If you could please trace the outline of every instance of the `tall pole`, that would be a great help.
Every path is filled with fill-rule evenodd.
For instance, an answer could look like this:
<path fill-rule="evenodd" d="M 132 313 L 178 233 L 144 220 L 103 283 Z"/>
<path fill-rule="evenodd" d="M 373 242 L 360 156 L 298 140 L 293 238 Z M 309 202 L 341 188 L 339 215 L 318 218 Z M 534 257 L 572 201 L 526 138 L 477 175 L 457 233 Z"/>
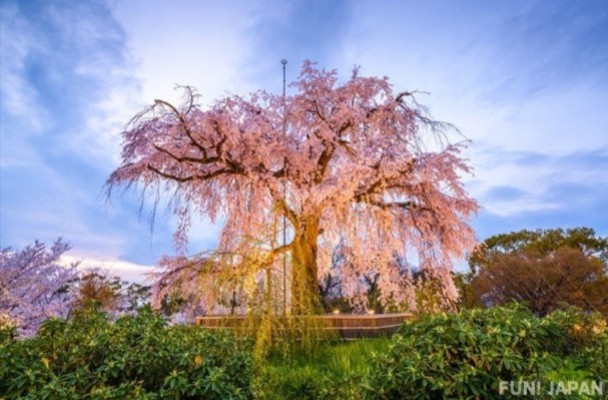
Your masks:
<path fill-rule="evenodd" d="M 283 76 L 282 98 L 283 102 L 283 124 L 282 128 L 283 132 L 283 136 L 286 137 L 287 135 L 286 122 L 287 124 L 286 115 L 286 105 L 285 101 L 286 93 L 286 69 L 287 59 L 281 60 Z M 286 290 L 287 281 L 286 277 L 287 269 L 286 267 L 287 255 L 286 251 L 283 255 L 283 309 L 285 316 L 287 312 L 287 305 Z M 287 245 L 286 244 L 286 217 L 283 213 L 283 246 Z M 286 193 L 286 182 L 285 177 L 283 183 L 283 197 L 286 204 L 287 204 Z M 286 166 L 286 156 L 283 161 L 283 169 L 285 173 Z M 284 178 L 286 175 L 284 174 Z"/>

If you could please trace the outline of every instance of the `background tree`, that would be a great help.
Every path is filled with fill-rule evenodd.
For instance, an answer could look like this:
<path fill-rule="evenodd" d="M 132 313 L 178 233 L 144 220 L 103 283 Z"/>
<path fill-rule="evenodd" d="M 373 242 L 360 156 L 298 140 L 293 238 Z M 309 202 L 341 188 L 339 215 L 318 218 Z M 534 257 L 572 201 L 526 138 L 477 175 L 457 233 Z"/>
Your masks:
<path fill-rule="evenodd" d="M 36 241 L 20 250 L 5 248 L 0 251 L 0 312 L 3 316 L 0 320 L 7 320 L 18 328 L 20 334 L 28 336 L 34 334 L 43 320 L 52 316 L 57 317 L 66 317 L 71 306 L 73 284 L 77 279 L 76 263 L 69 266 L 60 265 L 58 261 L 62 254 L 69 249 L 69 245 L 58 238 L 49 249 L 43 243 Z"/>
<path fill-rule="evenodd" d="M 124 299 L 122 307 L 123 311 L 128 312 L 132 312 L 136 311 L 142 307 L 150 304 L 151 296 L 151 286 L 142 284 L 135 282 L 131 282 L 121 281 L 122 290 Z"/>
<path fill-rule="evenodd" d="M 74 308 L 78 310 L 94 308 L 98 308 L 106 312 L 116 312 L 120 308 L 121 298 L 121 283 L 120 278 L 114 277 L 113 279 L 108 277 L 107 273 L 98 270 L 94 270 L 81 275 L 78 281 L 78 288 L 74 304 Z"/>
<path fill-rule="evenodd" d="M 471 257 L 472 278 L 471 287 L 477 302 L 482 305 L 498 305 L 513 301 L 526 302 L 537 315 L 544 315 L 558 308 L 570 305 L 577 306 L 589 311 L 598 311 L 608 316 L 608 239 L 596 236 L 593 230 L 588 228 L 554 229 L 531 231 L 527 230 L 494 236 L 483 242 L 473 253 Z"/>
<path fill-rule="evenodd" d="M 348 261 L 340 271 L 344 292 L 354 303 L 365 304 L 367 288 L 361 276 L 377 274 L 381 301 L 403 302 L 412 295 L 404 275 L 392 262 L 396 253 L 403 258 L 415 258 L 420 267 L 436 275 L 450 300 L 457 296 L 449 271 L 452 260 L 463 256 L 474 243 L 473 233 L 467 221 L 478 205 L 464 190 L 459 176 L 470 169 L 459 154 L 466 142 L 450 143 L 447 134 L 454 131 L 449 125 L 431 120 L 409 92 L 395 94 L 387 79 L 360 77 L 356 68 L 347 83 L 337 84 L 337 72 L 316 69 L 312 63 L 305 62 L 298 80 L 293 83 L 296 94 L 285 97 L 260 91 L 246 97 L 234 96 L 215 102 L 208 110 L 198 107 L 193 89 L 185 88 L 185 103 L 180 108 L 159 99 L 135 117 L 123 134 L 122 164 L 108 179 L 108 186 L 140 184 L 142 189 L 171 195 L 179 224 L 174 236 L 179 247 L 185 244 L 192 211 L 198 212 L 215 221 L 222 217 L 223 225 L 217 250 L 209 256 L 214 267 L 205 271 L 215 275 L 225 285 L 241 285 L 253 292 L 251 281 L 262 282 L 264 291 L 274 298 L 281 290 L 281 258 L 287 256 L 289 263 L 289 309 L 296 314 L 320 310 L 318 279 L 331 267 L 331 252 L 339 242 L 347 247 Z M 200 293 L 199 280 L 171 279 L 184 293 Z M 280 220 L 285 217 L 289 225 L 289 241 L 284 246 L 279 240 Z M 167 263 L 167 272 L 176 276 L 177 269 L 188 276 L 184 262 Z M 169 292 L 174 289 L 168 283 L 162 289 Z"/>
<path fill-rule="evenodd" d="M 553 229 L 524 230 L 496 235 L 488 238 L 477 246 L 471 255 L 469 263 L 473 273 L 480 267 L 488 265 L 492 256 L 496 254 L 533 253 L 543 256 L 548 255 L 560 248 L 567 247 L 580 250 L 585 257 L 595 257 L 608 264 L 608 238 L 598 237 L 592 228 L 584 227 L 578 227 L 565 230 L 561 228 Z"/>
<path fill-rule="evenodd" d="M 76 283 L 74 292 L 75 292 L 72 309 L 77 311 L 79 310 L 98 309 L 116 316 L 133 312 L 149 302 L 150 298 L 150 286 L 127 282 L 116 276 L 112 276 L 106 271 L 98 269 L 94 269 L 80 275 Z"/>
<path fill-rule="evenodd" d="M 459 294 L 458 303 L 457 305 L 459 310 L 475 308 L 480 306 L 474 293 L 471 285 L 471 281 L 474 275 L 470 272 L 454 272 L 453 275 L 454 282 Z"/>

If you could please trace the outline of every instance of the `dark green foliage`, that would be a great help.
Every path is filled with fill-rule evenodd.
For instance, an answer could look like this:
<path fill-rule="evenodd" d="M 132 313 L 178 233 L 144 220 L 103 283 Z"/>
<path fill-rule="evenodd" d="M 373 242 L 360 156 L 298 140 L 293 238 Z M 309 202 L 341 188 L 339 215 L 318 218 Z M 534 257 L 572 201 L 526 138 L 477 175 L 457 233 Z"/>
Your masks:
<path fill-rule="evenodd" d="M 10 330 L 0 330 L 0 398 L 47 399 L 299 399 L 479 399 L 510 398 L 498 394 L 500 380 L 576 381 L 608 379 L 608 332 L 603 317 L 570 310 L 555 312 L 544 318 L 538 318 L 522 307 L 497 308 L 470 310 L 454 314 L 428 315 L 406 323 L 394 337 L 343 343 L 321 342 L 314 350 L 272 354 L 253 366 L 251 343 L 220 332 L 211 333 L 195 326 L 167 326 L 164 320 L 146 308 L 136 316 L 122 317 L 112 324 L 103 313 L 91 312 L 78 314 L 69 321 L 54 319 L 46 321 L 33 339 L 15 340 Z"/>
<path fill-rule="evenodd" d="M 500 381 L 554 379 L 565 374 L 580 372 L 577 376 L 596 380 L 608 378 L 606 363 L 608 356 L 608 335 L 605 330 L 605 321 L 598 317 L 585 316 L 573 311 L 557 312 L 544 319 L 538 318 L 522 307 L 469 310 L 456 314 L 439 314 L 406 323 L 394 337 L 391 347 L 387 353 L 377 358 L 365 384 L 368 398 L 391 399 L 413 398 L 417 399 L 454 398 L 488 399 L 499 398 L 498 386 Z"/>
<path fill-rule="evenodd" d="M 137 316 L 125 316 L 111 324 L 103 313 L 82 313 L 69 322 L 56 319 L 47 320 L 34 338 L 25 340 L 4 339 L 0 347 L 0 398 L 55 399 L 85 398 L 96 399 L 145 399 L 168 398 L 243 399 L 251 397 L 250 384 L 252 365 L 250 354 L 250 345 L 227 334 L 212 334 L 193 326 L 166 326 L 165 321 L 148 309 L 142 309 Z"/>

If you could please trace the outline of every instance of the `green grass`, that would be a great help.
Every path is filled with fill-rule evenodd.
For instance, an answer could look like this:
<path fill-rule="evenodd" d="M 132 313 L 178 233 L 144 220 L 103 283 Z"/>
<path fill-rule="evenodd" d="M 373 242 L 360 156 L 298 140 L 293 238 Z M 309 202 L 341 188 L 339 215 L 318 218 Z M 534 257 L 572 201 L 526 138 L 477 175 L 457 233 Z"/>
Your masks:
<path fill-rule="evenodd" d="M 355 399 L 360 398 L 360 384 L 369 371 L 374 354 L 382 354 L 388 351 L 391 342 L 390 338 L 377 338 L 350 342 L 338 342 L 323 344 L 313 351 L 307 352 L 301 351 L 293 353 L 287 357 L 279 355 L 272 356 L 256 368 L 257 373 L 254 379 L 254 392 L 257 399 Z"/>

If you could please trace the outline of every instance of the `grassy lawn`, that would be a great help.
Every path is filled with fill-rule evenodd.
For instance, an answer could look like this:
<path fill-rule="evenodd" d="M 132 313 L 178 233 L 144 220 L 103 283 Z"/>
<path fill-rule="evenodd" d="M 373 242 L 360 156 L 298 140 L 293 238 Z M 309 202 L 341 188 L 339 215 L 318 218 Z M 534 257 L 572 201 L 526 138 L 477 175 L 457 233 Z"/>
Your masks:
<path fill-rule="evenodd" d="M 291 399 L 358 398 L 360 394 L 360 384 L 369 373 L 373 356 L 386 353 L 390 347 L 391 339 L 386 337 L 372 339 L 364 339 L 355 341 L 327 343 L 320 346 L 313 351 L 297 351 L 291 357 L 273 356 L 258 366 L 254 381 L 254 391 L 257 397 L 263 399 Z"/>

